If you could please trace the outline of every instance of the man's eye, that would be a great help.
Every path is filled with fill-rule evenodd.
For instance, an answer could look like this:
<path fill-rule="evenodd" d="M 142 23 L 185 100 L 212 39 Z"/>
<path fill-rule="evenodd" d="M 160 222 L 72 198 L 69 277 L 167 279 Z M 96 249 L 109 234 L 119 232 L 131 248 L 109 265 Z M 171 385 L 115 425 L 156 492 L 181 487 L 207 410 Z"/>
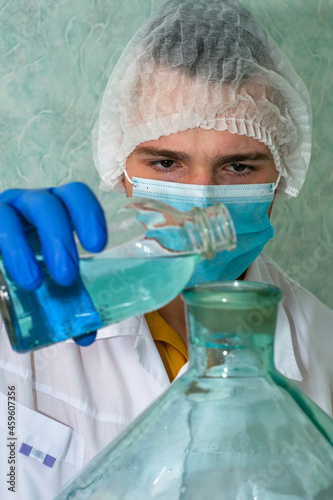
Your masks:
<path fill-rule="evenodd" d="M 160 167 L 167 169 L 172 167 L 175 166 L 175 161 L 166 159 L 165 160 L 161 160 L 152 162 L 150 163 L 155 166 Z"/>
<path fill-rule="evenodd" d="M 254 168 L 248 165 L 246 165 L 242 164 L 236 163 L 228 166 L 227 169 L 234 173 L 244 173 L 251 170 L 254 170 Z"/>

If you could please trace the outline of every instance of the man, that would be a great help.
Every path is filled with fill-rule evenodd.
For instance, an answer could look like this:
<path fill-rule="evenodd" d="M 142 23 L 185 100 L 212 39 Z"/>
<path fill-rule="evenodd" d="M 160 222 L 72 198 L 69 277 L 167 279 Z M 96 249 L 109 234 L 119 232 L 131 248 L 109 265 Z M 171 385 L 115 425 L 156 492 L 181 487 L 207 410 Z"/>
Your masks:
<path fill-rule="evenodd" d="M 211 266 L 204 263 L 192 280 L 236 278 L 273 283 L 283 290 L 284 300 L 279 312 L 275 349 L 275 362 L 278 369 L 293 381 L 328 413 L 332 412 L 332 376 L 330 365 L 332 312 L 284 274 L 273 261 L 259 253 L 272 234 L 268 217 L 275 199 L 297 195 L 304 181 L 310 158 L 311 111 L 308 95 L 303 83 L 276 45 L 255 19 L 235 0 L 175 0 L 166 4 L 149 19 L 132 39 L 112 74 L 103 98 L 99 119 L 93 132 L 94 159 L 101 176 L 103 188 L 126 192 L 128 196 L 149 196 L 182 208 L 209 204 L 215 196 L 223 201 L 228 193 L 235 220 L 242 222 L 247 215 L 244 235 L 239 234 L 236 258 L 226 265 L 217 258 Z M 130 319 L 100 330 L 96 341 L 87 349 L 70 341 L 26 355 L 18 355 L 12 351 L 2 324 L 0 374 L 3 408 L 6 417 L 8 387 L 15 386 L 17 405 L 17 480 L 18 498 L 51 498 L 76 471 L 115 437 L 148 405 L 168 387 L 186 361 L 187 355 L 183 306 L 179 297 L 157 312 Z M 37 227 L 42 243 L 45 261 L 55 279 L 66 286 L 77 274 L 77 258 L 72 232 L 72 223 L 84 246 L 91 251 L 100 251 L 105 243 L 105 229 L 102 211 L 88 189 L 80 183 L 42 191 L 7 191 L 0 195 L 1 210 L 0 247 L 5 262 L 17 282 L 32 290 L 41 283 L 41 274 L 25 239 L 21 218 Z M 255 220 L 263 221 L 264 232 L 250 231 Z M 5 417 L 1 438 L 5 442 L 8 435 Z M 6 472 L 7 462 L 3 456 L 0 469 Z"/>

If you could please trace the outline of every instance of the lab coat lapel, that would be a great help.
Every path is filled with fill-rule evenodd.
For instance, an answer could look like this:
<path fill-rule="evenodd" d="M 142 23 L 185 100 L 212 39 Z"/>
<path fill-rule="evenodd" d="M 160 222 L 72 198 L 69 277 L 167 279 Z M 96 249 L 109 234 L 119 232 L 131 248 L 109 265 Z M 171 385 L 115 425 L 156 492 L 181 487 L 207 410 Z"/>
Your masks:
<path fill-rule="evenodd" d="M 134 349 L 138 356 L 139 362 L 149 375 L 153 377 L 155 381 L 159 383 L 162 389 L 166 389 L 170 386 L 170 382 L 162 360 L 159 354 L 152 337 L 146 320 L 144 316 L 141 316 L 141 323 L 136 341 L 134 345 Z"/>
<path fill-rule="evenodd" d="M 163 364 L 152 337 L 147 323 L 144 316 L 140 314 L 140 316 L 131 317 L 125 320 L 107 326 L 98 330 L 96 339 L 97 343 L 99 340 L 117 337 L 132 336 L 136 337 L 133 348 L 137 354 L 139 362 L 148 374 L 153 377 L 156 382 L 161 386 L 161 389 L 165 389 L 170 386 L 170 382 Z M 75 342 L 69 338 L 66 342 L 71 343 Z"/>

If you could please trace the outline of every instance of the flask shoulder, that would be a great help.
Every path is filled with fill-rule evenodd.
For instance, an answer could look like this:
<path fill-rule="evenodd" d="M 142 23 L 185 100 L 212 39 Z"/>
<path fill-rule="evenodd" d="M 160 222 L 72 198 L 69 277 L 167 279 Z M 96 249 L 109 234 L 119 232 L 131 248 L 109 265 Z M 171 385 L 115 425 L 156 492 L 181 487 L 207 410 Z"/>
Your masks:
<path fill-rule="evenodd" d="M 288 379 L 276 370 L 275 367 L 271 367 L 270 373 L 269 373 L 273 381 L 280 387 L 287 391 L 293 399 L 312 422 L 323 436 L 330 444 L 333 448 L 333 419 L 326 413 L 313 401 L 303 392 L 297 388 L 297 387 L 292 381 Z"/>

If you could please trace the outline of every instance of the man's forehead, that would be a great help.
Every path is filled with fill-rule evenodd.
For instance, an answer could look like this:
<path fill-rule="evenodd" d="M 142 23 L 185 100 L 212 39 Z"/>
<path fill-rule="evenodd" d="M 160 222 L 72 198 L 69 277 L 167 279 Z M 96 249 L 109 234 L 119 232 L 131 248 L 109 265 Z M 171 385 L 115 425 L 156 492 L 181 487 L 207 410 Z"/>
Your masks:
<path fill-rule="evenodd" d="M 159 139 L 142 142 L 134 150 L 135 155 L 143 157 L 151 156 L 172 157 L 180 160 L 185 159 L 189 159 L 193 156 L 203 154 L 213 159 L 219 156 L 228 156 L 243 155 L 249 158 L 266 160 L 271 158 L 271 153 L 268 147 L 263 143 L 253 138 L 242 135 L 233 134 L 228 131 L 220 131 L 212 129 L 208 130 L 199 127 L 159 137 Z"/>

